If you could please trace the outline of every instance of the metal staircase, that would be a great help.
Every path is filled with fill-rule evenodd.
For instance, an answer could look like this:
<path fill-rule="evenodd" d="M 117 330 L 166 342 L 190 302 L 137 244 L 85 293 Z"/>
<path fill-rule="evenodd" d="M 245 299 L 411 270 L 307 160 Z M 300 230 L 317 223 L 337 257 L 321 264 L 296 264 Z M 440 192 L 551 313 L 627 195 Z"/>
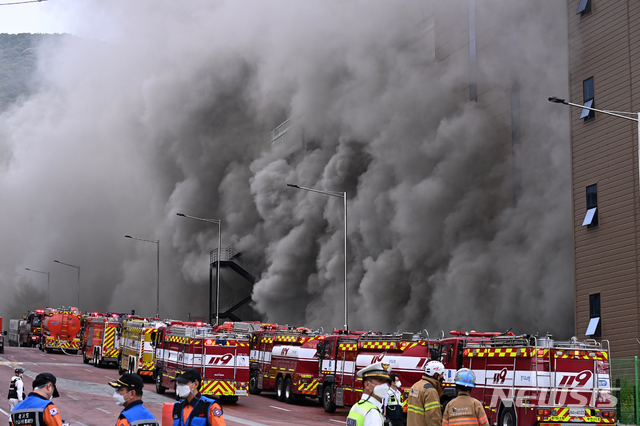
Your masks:
<path fill-rule="evenodd" d="M 256 282 L 260 275 L 258 267 L 232 245 L 221 249 L 219 257 L 217 248 L 210 252 L 210 266 L 214 271 L 219 260 L 220 268 L 227 267 L 234 271 L 253 285 Z M 236 292 L 231 295 L 227 295 L 223 298 L 221 293 L 219 318 L 224 319 L 228 319 L 234 321 L 240 321 L 252 319 L 252 309 L 248 304 L 251 300 L 251 292 L 246 293 Z"/>

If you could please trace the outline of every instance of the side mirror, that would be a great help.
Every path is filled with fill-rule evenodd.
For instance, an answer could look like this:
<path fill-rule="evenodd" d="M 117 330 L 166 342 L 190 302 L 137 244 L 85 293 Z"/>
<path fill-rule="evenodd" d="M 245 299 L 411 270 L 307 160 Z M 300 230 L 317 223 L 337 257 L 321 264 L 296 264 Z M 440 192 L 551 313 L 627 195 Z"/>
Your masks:
<path fill-rule="evenodd" d="M 325 346 L 323 342 L 319 342 L 317 345 L 317 349 L 316 347 L 317 352 L 316 356 L 320 359 L 321 359 L 325 357 Z"/>
<path fill-rule="evenodd" d="M 3 331 L 2 335 L 3 333 L 3 335 L 7 335 L 7 331 Z"/>

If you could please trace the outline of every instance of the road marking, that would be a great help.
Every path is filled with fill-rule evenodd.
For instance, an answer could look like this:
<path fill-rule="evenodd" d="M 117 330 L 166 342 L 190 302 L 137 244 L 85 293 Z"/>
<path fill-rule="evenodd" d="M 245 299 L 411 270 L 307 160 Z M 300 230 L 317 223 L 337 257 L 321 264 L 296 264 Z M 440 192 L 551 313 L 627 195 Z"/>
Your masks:
<path fill-rule="evenodd" d="M 84 370 L 90 373 L 91 373 L 94 371 L 87 369 Z"/>
<path fill-rule="evenodd" d="M 85 424 L 81 422 L 76 420 L 72 420 L 73 423 L 71 424 L 76 424 L 76 423 L 82 426 L 88 426 L 86 425 Z"/>
<path fill-rule="evenodd" d="M 65 396 L 67 396 L 72 399 L 77 401 L 79 399 L 77 398 L 76 398 L 68 394 Z"/>
<path fill-rule="evenodd" d="M 267 425 L 249 420 L 225 414 L 224 415 L 225 419 L 238 423 L 243 424 L 249 426 L 267 426 Z"/>
<path fill-rule="evenodd" d="M 100 408 L 96 408 L 96 409 L 106 413 L 108 414 L 112 414 L 110 412 Z"/>
<path fill-rule="evenodd" d="M 328 420 L 344 424 L 345 422 L 344 420 L 340 420 L 330 419 Z"/>
<path fill-rule="evenodd" d="M 278 409 L 283 411 L 287 411 L 288 412 L 292 410 L 281 408 L 282 407 L 272 406 L 268 406 L 271 408 Z"/>
<path fill-rule="evenodd" d="M 0 412 L 1 412 L 8 416 L 9 417 L 11 416 L 5 411 L 1 409 L 0 408 Z"/>
<path fill-rule="evenodd" d="M 105 375 L 104 377 L 111 380 L 117 380 L 113 378 Z"/>

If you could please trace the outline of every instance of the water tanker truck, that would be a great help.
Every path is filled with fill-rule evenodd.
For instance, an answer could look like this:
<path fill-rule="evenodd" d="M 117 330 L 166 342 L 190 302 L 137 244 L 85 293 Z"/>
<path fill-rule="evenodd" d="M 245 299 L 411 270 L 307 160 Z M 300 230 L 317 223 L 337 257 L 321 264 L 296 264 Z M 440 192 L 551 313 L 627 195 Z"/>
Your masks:
<path fill-rule="evenodd" d="M 49 353 L 55 350 L 59 350 L 64 353 L 73 354 L 77 354 L 81 346 L 81 341 L 80 336 L 81 328 L 80 311 L 76 308 L 63 308 L 57 309 L 46 308 L 42 324 L 42 338 L 40 341 L 40 349 Z"/>

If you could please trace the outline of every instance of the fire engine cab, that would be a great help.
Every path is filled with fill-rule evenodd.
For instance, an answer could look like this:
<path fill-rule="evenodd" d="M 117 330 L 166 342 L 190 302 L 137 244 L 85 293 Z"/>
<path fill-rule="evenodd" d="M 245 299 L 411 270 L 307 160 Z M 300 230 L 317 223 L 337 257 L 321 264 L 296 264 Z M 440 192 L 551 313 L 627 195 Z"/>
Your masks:
<path fill-rule="evenodd" d="M 152 378 L 155 366 L 155 352 L 152 343 L 152 332 L 165 324 L 156 319 L 148 319 L 137 317 L 127 316 L 119 327 L 120 339 L 120 346 L 118 358 L 119 373 L 122 374 L 125 372 L 136 373 L 143 377 L 147 377 Z"/>
<path fill-rule="evenodd" d="M 579 341 L 574 338 L 569 341 L 553 341 L 550 336 L 539 338 L 528 335 L 515 336 L 511 333 L 486 333 L 451 331 L 451 337 L 440 340 L 440 358 L 445 366 L 445 402 L 455 396 L 454 378 L 457 369 L 465 367 L 472 370 L 476 376 L 476 386 L 470 394 L 482 402 L 490 423 L 505 426 L 525 425 L 554 426 L 570 424 L 608 425 L 615 423 L 615 410 L 612 402 L 608 340 L 600 342 L 593 340 Z"/>

